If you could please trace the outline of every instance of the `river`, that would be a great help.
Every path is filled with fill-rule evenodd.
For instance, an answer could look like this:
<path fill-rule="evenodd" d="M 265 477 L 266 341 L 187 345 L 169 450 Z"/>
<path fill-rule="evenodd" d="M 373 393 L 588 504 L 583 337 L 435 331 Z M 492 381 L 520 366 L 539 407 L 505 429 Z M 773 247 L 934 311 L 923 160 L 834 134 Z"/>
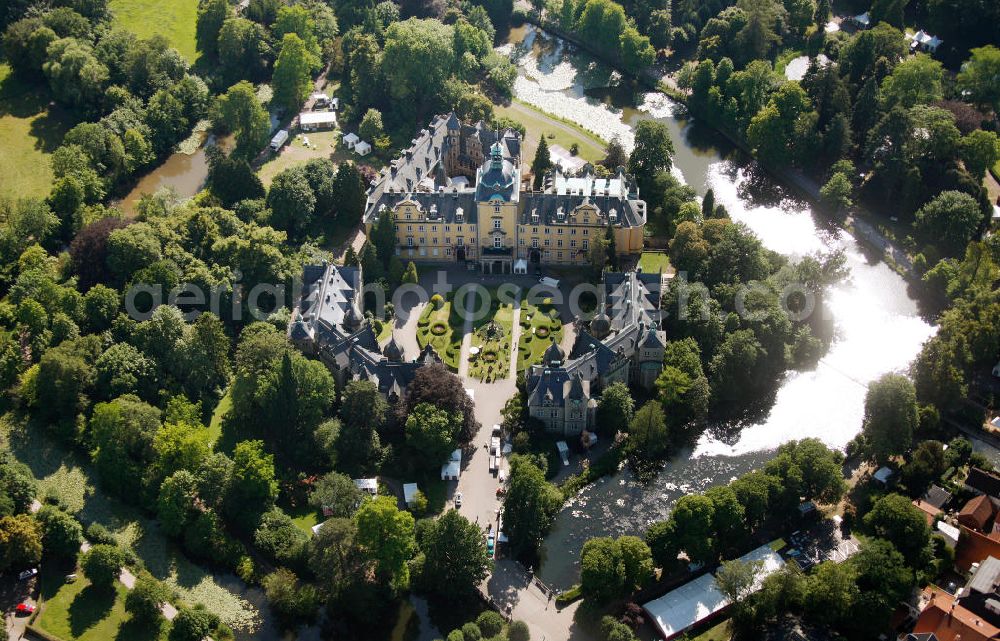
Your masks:
<path fill-rule="evenodd" d="M 503 50 L 511 51 L 520 68 L 514 91 L 517 99 L 581 125 L 607 140 L 617 135 L 628 150 L 633 144 L 632 128 L 640 118 L 653 118 L 669 126 L 675 145 L 674 172 L 700 194 L 712 187 L 717 203 L 725 204 L 732 218 L 749 226 L 767 247 L 793 258 L 817 252 L 844 251 L 851 276 L 830 292 L 828 309 L 834 321 L 835 337 L 827 354 L 813 370 L 788 372 L 779 385 L 770 408 L 746 425 L 715 425 L 703 435 L 695 447 L 673 458 L 655 481 L 647 485 L 638 484 L 627 470 L 597 481 L 566 503 L 543 546 L 540 578 L 562 590 L 578 581 L 578 551 L 590 536 L 641 534 L 650 523 L 665 518 L 677 497 L 728 481 L 767 462 L 781 442 L 813 436 L 836 448 L 843 448 L 860 430 L 866 384 L 886 372 L 905 370 L 935 329 L 920 317 L 916 302 L 908 298 L 906 282 L 849 235 L 813 213 L 807 204 L 794 198 L 718 136 L 692 123 L 681 106 L 659 92 L 635 93 L 621 83 L 617 73 L 555 37 L 528 25 L 513 29 Z"/>

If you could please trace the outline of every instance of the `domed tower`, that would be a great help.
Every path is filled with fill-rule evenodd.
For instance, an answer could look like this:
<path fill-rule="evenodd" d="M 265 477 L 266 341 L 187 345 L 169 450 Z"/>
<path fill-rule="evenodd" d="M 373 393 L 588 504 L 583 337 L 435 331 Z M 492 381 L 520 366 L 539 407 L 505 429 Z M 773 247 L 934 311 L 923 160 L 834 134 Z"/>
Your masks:
<path fill-rule="evenodd" d="M 557 343 L 553 342 L 545 351 L 543 357 L 543 364 L 547 367 L 560 367 L 563 363 L 565 355 L 563 351 Z"/>
<path fill-rule="evenodd" d="M 603 302 L 599 308 L 598 312 L 590 322 L 590 332 L 595 338 L 603 340 L 611 332 L 611 320 L 605 310 Z"/>
<path fill-rule="evenodd" d="M 393 362 L 402 362 L 404 359 L 404 353 L 403 349 L 396 340 L 394 332 L 383 350 L 383 355 L 389 360 Z"/>

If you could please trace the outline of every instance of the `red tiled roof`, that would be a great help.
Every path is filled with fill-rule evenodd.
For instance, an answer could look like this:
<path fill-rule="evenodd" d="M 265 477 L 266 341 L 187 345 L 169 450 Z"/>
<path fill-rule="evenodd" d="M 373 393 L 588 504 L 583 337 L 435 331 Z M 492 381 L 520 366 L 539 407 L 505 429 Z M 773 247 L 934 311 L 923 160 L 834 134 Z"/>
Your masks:
<path fill-rule="evenodd" d="M 927 502 L 920 499 L 912 501 L 915 506 L 923 512 L 927 521 L 928 525 L 933 525 L 935 519 L 942 511 L 942 510 Z"/>
<path fill-rule="evenodd" d="M 956 549 L 955 565 L 963 571 L 968 571 L 973 563 L 980 563 L 990 556 L 1000 559 L 1000 542 L 979 532 L 972 530 L 965 526 L 960 526 L 961 531 Z"/>
<path fill-rule="evenodd" d="M 980 495 L 968 501 L 958 516 L 958 520 L 961 524 L 974 529 L 982 530 L 987 522 L 993 515 L 993 507 L 989 497 L 985 495 Z"/>
<path fill-rule="evenodd" d="M 913 630 L 914 633 L 933 633 L 939 641 L 988 641 L 1000 638 L 1000 630 L 977 615 L 956 603 L 953 595 L 931 586 L 924 588 L 922 597 L 926 598 L 929 602 L 922 612 Z"/>

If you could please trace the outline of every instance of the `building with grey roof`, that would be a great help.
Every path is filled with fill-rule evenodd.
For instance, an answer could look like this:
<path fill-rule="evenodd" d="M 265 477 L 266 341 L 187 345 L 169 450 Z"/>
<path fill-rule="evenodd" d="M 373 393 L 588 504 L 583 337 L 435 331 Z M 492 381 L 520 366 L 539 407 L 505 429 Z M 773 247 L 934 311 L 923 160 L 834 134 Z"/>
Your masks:
<path fill-rule="evenodd" d="M 293 309 L 288 329 L 289 340 L 303 352 L 317 356 L 331 370 L 340 388 L 352 380 L 371 380 L 386 398 L 393 400 L 400 398 L 418 369 L 425 364 L 440 362 L 440 358 L 430 345 L 418 354 L 407 355 L 393 336 L 383 349 L 379 347 L 376 335 L 360 308 L 363 285 L 361 267 L 336 266 L 330 262 L 317 265 L 306 265 L 303 270 L 303 291 L 298 303 Z"/>
<path fill-rule="evenodd" d="M 631 271 L 623 273 L 605 273 L 602 305 L 587 328 L 579 331 L 571 352 L 567 356 L 555 342 L 544 352 L 542 364 L 532 366 L 527 373 L 528 405 L 530 416 L 544 423 L 546 430 L 567 436 L 600 430 L 594 421 L 597 401 L 602 390 L 616 381 L 651 389 L 662 368 L 666 338 L 660 323 L 661 275 Z"/>

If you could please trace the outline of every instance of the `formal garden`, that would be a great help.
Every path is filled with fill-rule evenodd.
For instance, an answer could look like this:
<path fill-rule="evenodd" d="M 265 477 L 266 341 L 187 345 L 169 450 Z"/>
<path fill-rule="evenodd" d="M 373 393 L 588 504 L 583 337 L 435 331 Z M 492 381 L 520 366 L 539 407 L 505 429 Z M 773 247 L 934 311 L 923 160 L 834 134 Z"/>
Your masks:
<path fill-rule="evenodd" d="M 422 312 L 417 325 L 417 341 L 422 350 L 429 344 L 434 348 L 447 366 L 454 371 L 458 371 L 462 338 L 463 321 L 457 313 L 453 313 L 452 296 L 450 292 L 446 298 L 437 293 L 432 297 Z"/>
<path fill-rule="evenodd" d="M 560 344 L 563 337 L 563 326 L 557 310 L 550 299 L 545 298 L 539 306 L 528 303 L 523 304 L 520 318 L 521 332 L 518 347 L 517 369 L 518 373 L 525 371 L 532 365 L 541 362 L 544 353 L 552 343 Z"/>
<path fill-rule="evenodd" d="M 501 304 L 490 321 L 479 327 L 473 333 L 469 358 L 469 376 L 476 378 L 488 383 L 508 377 L 512 343 L 513 315 L 514 311 L 512 304 Z"/>

